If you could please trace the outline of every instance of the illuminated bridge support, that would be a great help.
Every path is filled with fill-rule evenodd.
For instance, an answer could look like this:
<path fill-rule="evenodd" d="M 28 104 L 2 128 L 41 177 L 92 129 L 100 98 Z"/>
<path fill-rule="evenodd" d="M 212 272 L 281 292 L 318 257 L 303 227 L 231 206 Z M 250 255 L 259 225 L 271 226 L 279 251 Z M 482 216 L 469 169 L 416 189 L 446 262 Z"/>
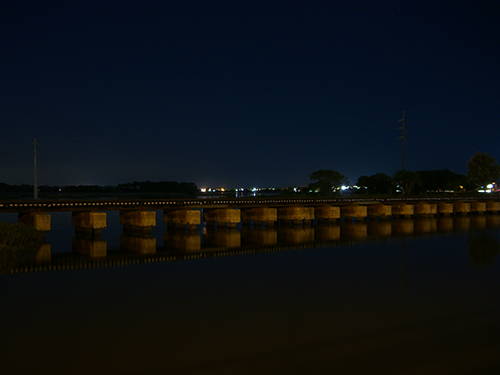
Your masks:
<path fill-rule="evenodd" d="M 398 217 L 411 218 L 414 214 L 414 204 L 398 203 L 392 205 L 392 215 Z"/>
<path fill-rule="evenodd" d="M 32 212 L 28 213 L 18 213 L 18 222 L 33 226 L 36 229 L 43 232 L 50 231 L 51 227 L 51 217 L 49 214 L 42 212 Z"/>
<path fill-rule="evenodd" d="M 437 204 L 424 202 L 419 202 L 414 205 L 414 214 L 417 216 L 425 216 L 423 217 L 431 216 L 435 216 L 437 213 Z"/>
<path fill-rule="evenodd" d="M 482 214 L 486 213 L 486 202 L 477 201 L 473 201 L 469 204 L 471 204 L 470 208 L 471 212 L 473 212 L 477 214 Z"/>
<path fill-rule="evenodd" d="M 72 226 L 74 226 L 77 231 L 81 231 L 89 234 L 98 236 L 102 233 L 102 229 L 106 228 L 106 213 L 100 212 L 86 211 L 84 212 L 72 212 Z"/>
<path fill-rule="evenodd" d="M 122 224 L 125 232 L 129 232 L 140 235 L 149 234 L 152 232 L 152 227 L 156 225 L 156 212 L 152 211 L 120 211 L 120 224 Z"/>
<path fill-rule="evenodd" d="M 343 217 L 347 220 L 357 219 L 357 220 L 361 219 L 365 219 L 368 215 L 367 206 L 354 204 L 353 205 L 349 205 L 341 206 L 341 216 Z"/>
<path fill-rule="evenodd" d="M 274 224 L 278 219 L 278 210 L 275 208 L 261 207 L 263 208 L 259 208 L 243 209 L 241 211 L 241 219 L 243 224 L 249 224 L 253 221 L 255 225 L 265 223 L 266 227 L 270 227 L 274 226 Z"/>
<path fill-rule="evenodd" d="M 392 214 L 392 208 L 390 205 L 378 204 L 371 204 L 367 206 L 367 216 L 371 217 L 372 218 L 384 218 L 382 219 L 389 218 Z"/>
<path fill-rule="evenodd" d="M 488 212 L 496 212 L 500 211 L 500 202 L 494 201 L 487 201 L 486 208 Z"/>
<path fill-rule="evenodd" d="M 443 202 L 439 202 L 437 205 L 438 210 L 438 214 L 446 216 L 453 214 L 453 204 L 451 203 Z"/>
<path fill-rule="evenodd" d="M 453 203 L 453 209 L 455 214 L 458 214 L 465 215 L 470 213 L 470 203 L 461 201 L 458 201 Z"/>
<path fill-rule="evenodd" d="M 221 226 L 227 225 L 228 228 L 235 228 L 237 224 L 241 222 L 241 213 L 239 209 L 215 209 L 211 210 L 204 210 L 203 214 L 203 218 L 207 223 L 207 225 L 212 226 L 216 225 Z"/>
<path fill-rule="evenodd" d="M 299 226 L 304 225 L 309 226 L 314 218 L 314 207 L 292 206 L 290 207 L 282 207 L 278 209 L 278 218 L 281 222 L 285 223 Z"/>
<path fill-rule="evenodd" d="M 340 207 L 336 206 L 324 205 L 326 206 L 320 206 L 314 207 L 314 214 L 319 223 L 322 222 L 329 222 L 327 223 L 338 221 L 340 218 Z"/>
<path fill-rule="evenodd" d="M 163 217 L 163 222 L 167 223 L 167 225 L 174 225 L 178 227 L 186 227 L 190 231 L 196 230 L 197 226 L 201 224 L 201 210 L 164 210 Z"/>

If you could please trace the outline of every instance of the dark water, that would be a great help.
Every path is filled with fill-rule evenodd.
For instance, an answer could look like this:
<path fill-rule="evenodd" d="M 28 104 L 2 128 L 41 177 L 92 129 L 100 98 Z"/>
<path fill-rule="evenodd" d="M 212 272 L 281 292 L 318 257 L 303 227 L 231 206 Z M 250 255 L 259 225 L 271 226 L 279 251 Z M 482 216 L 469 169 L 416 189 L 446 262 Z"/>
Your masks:
<path fill-rule="evenodd" d="M 0 275 L 0 369 L 6 374 L 369 374 L 496 374 L 500 365 L 500 262 L 498 258 L 500 235 L 498 218 L 471 218 L 404 222 L 413 229 L 411 234 L 394 234 L 399 224 L 391 223 L 393 236 L 370 236 L 371 226 L 366 223 L 340 227 L 344 240 L 330 246 L 318 242 L 286 251 L 253 253 L 111 267 Z M 74 234 L 66 219 L 69 214 L 52 214 L 52 230 L 46 234 L 55 260 L 58 254 L 70 253 Z M 109 254 L 120 247 L 119 220 L 111 215 L 103 235 Z M 277 228 L 279 245 L 283 239 L 305 241 L 313 227 L 298 234 Z M 159 253 L 163 252 L 165 227 L 161 224 L 153 232 Z"/>

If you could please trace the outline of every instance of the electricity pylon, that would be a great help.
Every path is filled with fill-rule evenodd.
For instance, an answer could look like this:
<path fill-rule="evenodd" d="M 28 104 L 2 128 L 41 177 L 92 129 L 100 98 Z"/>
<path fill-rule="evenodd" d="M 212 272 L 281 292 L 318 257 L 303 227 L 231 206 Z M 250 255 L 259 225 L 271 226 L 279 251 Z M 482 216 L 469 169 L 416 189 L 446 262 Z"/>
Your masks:
<path fill-rule="evenodd" d="M 37 176 L 37 152 L 36 145 L 37 147 L 36 137 L 34 140 L 34 192 L 33 190 L 34 195 L 34 199 L 37 200 L 38 198 Z"/>
<path fill-rule="evenodd" d="M 397 122 L 402 122 L 402 127 L 398 129 L 403 131 L 403 135 L 400 137 L 398 138 L 403 140 L 402 145 L 403 143 L 402 156 L 402 169 L 404 172 L 405 168 L 405 111 L 403 111 L 403 118 Z"/>

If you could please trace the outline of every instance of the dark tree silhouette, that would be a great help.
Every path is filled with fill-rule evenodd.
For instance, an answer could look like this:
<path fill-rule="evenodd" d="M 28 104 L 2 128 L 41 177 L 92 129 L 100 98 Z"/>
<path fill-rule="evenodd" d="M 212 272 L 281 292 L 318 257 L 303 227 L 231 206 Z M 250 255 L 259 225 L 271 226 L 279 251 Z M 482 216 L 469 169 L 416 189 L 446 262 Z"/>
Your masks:
<path fill-rule="evenodd" d="M 419 176 L 417 172 L 405 170 L 398 170 L 393 176 L 393 183 L 400 186 L 402 189 L 403 195 L 411 194 L 412 190 L 414 186 L 420 184 Z"/>
<path fill-rule="evenodd" d="M 383 173 L 377 173 L 371 176 L 362 176 L 358 178 L 357 186 L 366 188 L 369 194 L 386 194 L 390 193 L 392 185 L 392 181 L 391 177 Z"/>
<path fill-rule="evenodd" d="M 495 158 L 488 156 L 486 152 L 478 152 L 467 162 L 468 172 L 467 177 L 471 184 L 477 187 L 485 187 L 489 184 L 498 180 L 500 176 L 500 166 L 495 162 Z"/>
<path fill-rule="evenodd" d="M 309 188 L 315 191 L 319 191 L 320 195 L 328 195 L 332 194 L 333 188 L 339 188 L 344 184 L 348 184 L 348 180 L 345 176 L 338 172 L 333 170 L 319 170 L 310 174 L 310 178 L 312 182 L 309 186 Z"/>

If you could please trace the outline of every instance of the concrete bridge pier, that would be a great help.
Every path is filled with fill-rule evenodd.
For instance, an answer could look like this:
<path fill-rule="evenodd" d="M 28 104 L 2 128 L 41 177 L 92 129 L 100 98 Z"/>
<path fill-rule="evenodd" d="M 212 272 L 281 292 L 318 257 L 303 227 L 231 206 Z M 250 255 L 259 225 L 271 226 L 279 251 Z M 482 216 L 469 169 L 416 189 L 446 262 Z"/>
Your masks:
<path fill-rule="evenodd" d="M 458 201 L 453 203 L 453 212 L 456 214 L 466 215 L 470 213 L 470 203 L 461 201 Z"/>
<path fill-rule="evenodd" d="M 189 231 L 196 231 L 197 227 L 201 224 L 201 210 L 164 210 L 163 217 L 163 222 L 167 223 L 167 227 L 173 226 L 174 228 L 178 228 L 183 227 Z"/>
<path fill-rule="evenodd" d="M 222 209 L 204 210 L 203 214 L 203 218 L 206 222 L 208 226 L 226 226 L 226 224 L 228 228 L 236 228 L 237 224 L 241 222 L 241 213 L 239 209 L 229 209 L 226 208 Z"/>
<path fill-rule="evenodd" d="M 392 205 L 392 215 L 396 217 L 409 218 L 411 218 L 414 214 L 414 205 L 412 204 L 401 203 L 397 203 Z"/>
<path fill-rule="evenodd" d="M 340 210 L 341 212 L 341 216 L 345 218 L 347 220 L 355 220 L 353 219 L 360 220 L 364 220 L 368 215 L 368 213 L 367 206 L 361 205 L 354 204 L 350 205 L 347 205 L 341 206 Z"/>
<path fill-rule="evenodd" d="M 437 215 L 437 205 L 433 203 L 421 202 L 414 204 L 414 213 L 416 216 L 425 217 L 431 217 Z"/>
<path fill-rule="evenodd" d="M 388 219 L 392 214 L 392 208 L 390 205 L 378 204 L 369 204 L 371 205 L 367 205 L 367 216 L 371 218 L 375 218 Z"/>
<path fill-rule="evenodd" d="M 50 231 L 51 227 L 51 217 L 49 214 L 42 212 L 31 212 L 27 213 L 18 213 L 18 222 L 26 224 L 32 226 L 39 231 L 45 232 Z"/>
<path fill-rule="evenodd" d="M 153 226 L 156 226 L 156 212 L 152 211 L 120 211 L 119 221 L 123 226 L 124 232 L 130 234 L 140 236 L 147 236 L 151 235 Z"/>
<path fill-rule="evenodd" d="M 439 215 L 446 216 L 453 214 L 453 204 L 451 203 L 443 202 L 439 202 L 437 205 L 437 211 Z"/>
<path fill-rule="evenodd" d="M 476 201 L 472 201 L 470 204 L 470 211 L 477 214 L 482 214 L 486 213 L 486 202 Z"/>
<path fill-rule="evenodd" d="M 487 201 L 486 204 L 486 208 L 488 212 L 496 212 L 500 211 L 500 202 L 494 201 Z"/>
<path fill-rule="evenodd" d="M 340 213 L 340 208 L 341 207 L 337 206 L 323 205 L 325 206 L 318 206 L 314 207 L 314 214 L 316 219 L 318 223 L 331 223 L 335 222 L 339 220 L 341 216 Z"/>
<path fill-rule="evenodd" d="M 314 218 L 314 207 L 292 206 L 290 207 L 282 207 L 278 208 L 278 218 L 281 223 L 296 226 L 310 226 L 312 221 Z"/>
<path fill-rule="evenodd" d="M 102 229 L 106 228 L 106 213 L 100 212 L 87 211 L 81 212 L 75 211 L 77 212 L 72 212 L 72 226 L 74 226 L 77 233 L 82 233 L 82 235 L 87 235 L 93 237 L 100 237 L 102 234 Z"/>
<path fill-rule="evenodd" d="M 250 225 L 252 221 L 255 226 L 263 224 L 267 227 L 273 227 L 275 223 L 278 219 L 278 210 L 275 208 L 265 207 L 261 208 L 241 209 L 241 220 L 244 225 Z"/>

